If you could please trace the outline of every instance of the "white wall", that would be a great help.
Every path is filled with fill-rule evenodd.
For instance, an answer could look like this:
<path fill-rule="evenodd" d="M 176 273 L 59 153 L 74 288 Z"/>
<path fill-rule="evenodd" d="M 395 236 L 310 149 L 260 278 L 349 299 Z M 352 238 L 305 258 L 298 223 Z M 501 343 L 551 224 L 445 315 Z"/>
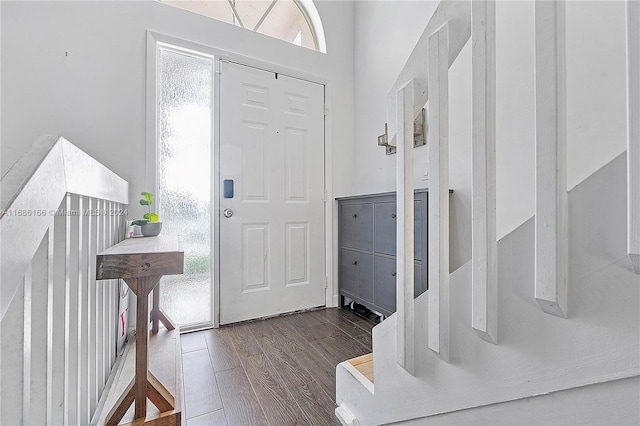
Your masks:
<path fill-rule="evenodd" d="M 355 148 L 351 174 L 352 178 L 335 189 L 341 195 L 352 195 L 396 190 L 395 169 L 396 159 L 394 155 L 386 156 L 383 148 L 377 146 L 377 136 L 384 133 L 384 124 L 387 118 L 385 100 L 402 67 L 412 51 L 437 5 L 438 1 L 356 1 L 355 6 L 355 39 L 354 64 L 355 78 L 354 82 L 355 96 Z M 427 147 L 416 150 L 416 155 L 424 153 Z"/>
<path fill-rule="evenodd" d="M 568 188 L 572 188 L 625 150 L 626 143 L 625 52 L 625 21 L 623 1 L 573 1 L 567 3 L 567 86 Z M 428 1 L 408 2 L 357 1 L 355 18 L 355 147 L 351 178 L 336 189 L 340 196 L 394 190 L 395 156 L 385 156 L 382 148 L 376 147 L 376 136 L 383 133 L 386 116 L 385 99 L 399 72 L 429 20 L 434 4 Z M 497 232 L 500 239 L 534 215 L 534 20 L 533 1 L 514 2 L 498 0 L 497 12 Z M 471 181 L 470 161 L 471 73 L 470 48 L 467 44 L 450 70 L 450 186 L 455 192 L 451 208 L 451 270 L 456 269 L 470 259 Z M 429 186 L 422 176 L 427 160 L 426 147 L 415 149 L 415 187 Z"/>
<path fill-rule="evenodd" d="M 395 175 L 396 155 L 386 156 L 383 148 L 377 146 L 377 136 L 383 133 L 387 110 L 385 101 L 390 90 L 437 6 L 438 1 L 401 1 L 397 2 L 357 1 L 356 5 L 355 38 L 355 151 L 351 179 L 342 186 L 335 188 L 342 195 L 352 195 L 396 190 Z M 471 135 L 471 73 L 471 48 L 467 44 L 450 70 L 450 80 L 457 83 L 450 85 L 450 150 L 451 168 L 450 185 L 455 191 L 451 206 L 451 269 L 455 270 L 470 259 L 471 185 L 470 139 Z M 425 175 L 427 166 L 427 146 L 415 149 L 414 187 L 419 188 L 428 187 L 428 179 Z"/>
<path fill-rule="evenodd" d="M 145 190 L 145 32 L 150 30 L 268 62 L 274 63 L 274 71 L 286 67 L 317 76 L 327 83 L 330 114 L 328 136 L 336 147 L 351 146 L 353 135 L 353 3 L 340 1 L 315 1 L 316 6 L 323 21 L 327 42 L 327 54 L 322 54 L 153 1 L 27 2 L 1 1 L 2 79 L 1 161 L 0 170 L 2 176 L 40 133 L 52 133 L 62 135 L 131 183 L 131 195 Z M 340 149 L 334 149 L 335 163 L 339 168 L 344 158 Z"/>

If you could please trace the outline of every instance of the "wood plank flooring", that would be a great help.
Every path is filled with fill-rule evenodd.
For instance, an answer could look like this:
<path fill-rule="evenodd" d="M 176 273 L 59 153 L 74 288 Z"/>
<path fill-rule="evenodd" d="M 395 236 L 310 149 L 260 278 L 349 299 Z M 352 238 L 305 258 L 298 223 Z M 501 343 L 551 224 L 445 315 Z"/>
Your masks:
<path fill-rule="evenodd" d="M 205 425 L 272 425 L 340 425 L 335 416 L 335 370 L 337 363 L 372 352 L 371 331 L 373 324 L 343 309 L 329 308 L 314 311 L 255 321 L 182 335 L 182 342 L 185 400 L 185 418 L 188 426 Z"/>

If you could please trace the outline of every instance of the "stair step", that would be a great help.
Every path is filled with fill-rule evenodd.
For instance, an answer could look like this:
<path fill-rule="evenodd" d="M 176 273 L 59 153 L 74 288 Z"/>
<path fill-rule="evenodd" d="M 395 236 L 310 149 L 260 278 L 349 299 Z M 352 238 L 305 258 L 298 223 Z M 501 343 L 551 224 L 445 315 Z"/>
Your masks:
<path fill-rule="evenodd" d="M 363 375 L 373 383 L 374 383 L 373 364 L 373 353 L 369 353 L 349 360 L 347 361 L 354 367 Z"/>

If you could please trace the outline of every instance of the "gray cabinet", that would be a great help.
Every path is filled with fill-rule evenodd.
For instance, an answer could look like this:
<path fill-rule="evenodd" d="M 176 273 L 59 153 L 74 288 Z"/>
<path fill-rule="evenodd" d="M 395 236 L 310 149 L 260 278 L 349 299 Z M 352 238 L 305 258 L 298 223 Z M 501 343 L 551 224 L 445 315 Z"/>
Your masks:
<path fill-rule="evenodd" d="M 339 295 L 343 306 L 345 297 L 387 316 L 396 311 L 396 193 L 386 193 L 352 197 L 338 198 L 339 212 Z M 414 291 L 416 297 L 427 290 L 426 230 L 427 204 L 427 190 L 415 190 L 414 199 L 414 239 L 415 243 L 414 260 Z"/>

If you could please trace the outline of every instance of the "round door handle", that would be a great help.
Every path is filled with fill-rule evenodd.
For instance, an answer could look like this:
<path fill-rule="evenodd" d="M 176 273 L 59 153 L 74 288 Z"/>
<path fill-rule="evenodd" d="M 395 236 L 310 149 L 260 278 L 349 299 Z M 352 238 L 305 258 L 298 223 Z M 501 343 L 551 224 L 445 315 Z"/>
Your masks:
<path fill-rule="evenodd" d="M 396 219 L 397 216 L 396 213 L 394 213 L 391 215 L 392 219 Z"/>
<path fill-rule="evenodd" d="M 356 219 L 358 216 L 358 214 L 354 214 L 353 213 L 352 218 Z"/>
<path fill-rule="evenodd" d="M 223 214 L 225 218 L 229 218 L 233 216 L 233 212 L 230 208 L 226 208 L 225 210 L 224 208 Z"/>
<path fill-rule="evenodd" d="M 352 261 L 352 265 L 355 266 L 357 266 L 358 262 L 356 261 Z"/>

